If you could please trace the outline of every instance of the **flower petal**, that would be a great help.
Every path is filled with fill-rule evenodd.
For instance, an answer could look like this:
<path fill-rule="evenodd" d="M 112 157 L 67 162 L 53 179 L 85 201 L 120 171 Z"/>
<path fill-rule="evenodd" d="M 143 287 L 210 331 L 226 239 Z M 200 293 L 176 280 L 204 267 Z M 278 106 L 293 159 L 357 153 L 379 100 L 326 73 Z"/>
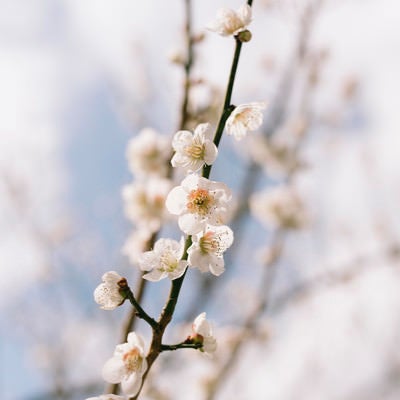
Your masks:
<path fill-rule="evenodd" d="M 201 231 L 204 227 L 206 223 L 205 222 L 201 217 L 196 214 L 185 214 L 181 216 L 180 215 L 178 222 L 178 224 L 181 230 L 185 233 L 189 235 L 192 235 Z"/>
<path fill-rule="evenodd" d="M 111 383 L 117 383 L 121 382 L 122 379 L 125 374 L 126 370 L 125 366 L 121 358 L 117 357 L 111 357 L 104 365 L 102 371 L 102 376 L 105 381 Z"/>
<path fill-rule="evenodd" d="M 124 394 L 128 396 L 129 397 L 134 397 L 138 392 L 141 386 L 142 382 L 142 374 L 136 373 L 131 373 L 128 378 L 121 381 L 121 388 Z"/>
<path fill-rule="evenodd" d="M 211 273 L 216 276 L 218 276 L 222 274 L 225 270 L 224 265 L 224 260 L 222 256 L 220 257 L 213 255 L 211 255 L 210 260 L 209 268 Z"/>
<path fill-rule="evenodd" d="M 156 268 L 150 272 L 148 273 L 143 275 L 143 278 L 149 281 L 155 282 L 160 280 L 168 276 L 167 273 Z"/>
<path fill-rule="evenodd" d="M 216 146 L 213 142 L 209 141 L 207 141 L 204 146 L 205 146 L 204 158 L 204 162 L 208 165 L 212 165 L 215 160 L 216 159 L 218 154 L 218 150 Z"/>
<path fill-rule="evenodd" d="M 185 209 L 187 193 L 183 189 L 181 186 L 177 186 L 170 191 L 166 199 L 166 207 L 168 211 L 172 214 L 177 215 L 181 214 L 184 210 Z"/>

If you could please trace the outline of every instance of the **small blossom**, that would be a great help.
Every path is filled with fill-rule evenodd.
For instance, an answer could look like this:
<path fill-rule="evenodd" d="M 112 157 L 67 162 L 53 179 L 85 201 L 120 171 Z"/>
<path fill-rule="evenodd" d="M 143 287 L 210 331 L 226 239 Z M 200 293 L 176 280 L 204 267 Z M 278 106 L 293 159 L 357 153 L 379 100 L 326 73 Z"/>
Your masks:
<path fill-rule="evenodd" d="M 88 398 L 85 400 L 124 400 L 127 398 L 118 395 L 110 394 L 104 394 L 106 395 L 101 395 L 97 397 L 94 397 Z"/>
<path fill-rule="evenodd" d="M 152 232 L 146 229 L 142 228 L 143 229 L 138 229 L 134 231 L 128 236 L 122 249 L 122 253 L 127 256 L 132 264 L 137 264 L 138 260 L 141 255 L 146 249 L 151 238 Z"/>
<path fill-rule="evenodd" d="M 224 272 L 224 264 L 223 253 L 233 244 L 233 232 L 228 226 L 222 225 L 224 226 L 207 226 L 205 231 L 192 236 L 192 244 L 188 250 L 188 261 L 190 266 L 199 268 L 200 271 L 205 272 L 210 272 L 214 275 L 219 276 Z"/>
<path fill-rule="evenodd" d="M 175 153 L 171 161 L 172 167 L 182 167 L 189 172 L 194 172 L 200 169 L 204 164 L 211 165 L 216 159 L 218 151 L 212 140 L 212 133 L 210 132 L 208 123 L 207 123 L 197 125 L 193 133 L 189 131 L 178 131 L 174 136 L 172 143 Z"/>
<path fill-rule="evenodd" d="M 210 24 L 209 23 L 208 29 L 217 33 L 222 36 L 226 36 L 235 35 L 244 30 L 250 23 L 252 19 L 252 14 L 251 7 L 247 4 L 240 6 L 237 11 L 227 8 L 222 8 L 218 10 L 216 20 Z"/>
<path fill-rule="evenodd" d="M 105 273 L 102 277 L 103 284 L 98 285 L 94 292 L 94 300 L 99 304 L 101 309 L 108 310 L 112 310 L 119 306 L 123 303 L 125 299 L 120 293 L 120 288 L 119 283 L 126 280 L 114 271 L 110 271 Z"/>
<path fill-rule="evenodd" d="M 298 229 L 304 226 L 307 222 L 307 218 L 303 202 L 297 193 L 293 188 L 281 186 L 274 189 L 269 189 L 252 195 L 250 199 L 250 207 L 251 213 L 263 223 L 270 227 L 290 229 Z"/>
<path fill-rule="evenodd" d="M 226 129 L 228 135 L 233 135 L 236 140 L 241 140 L 246 136 L 248 131 L 254 131 L 258 129 L 262 124 L 263 120 L 263 115 L 261 110 L 266 109 L 266 104 L 263 102 L 253 102 L 251 103 L 241 104 L 234 109 L 229 117 L 226 122 Z"/>
<path fill-rule="evenodd" d="M 156 242 L 152 251 L 148 251 L 142 254 L 138 261 L 140 268 L 144 271 L 151 271 L 144 275 L 143 278 L 152 281 L 158 281 L 168 276 L 172 280 L 182 276 L 188 264 L 187 260 L 181 260 L 184 252 L 184 242 L 183 237 L 180 242 L 174 240 L 161 238 Z"/>
<path fill-rule="evenodd" d="M 157 178 L 153 178 L 143 182 L 135 182 L 124 186 L 122 192 L 122 196 L 124 200 L 124 207 L 126 216 L 133 222 L 137 224 L 140 228 L 144 228 L 152 232 L 156 231 L 160 228 L 161 224 L 167 215 L 165 207 L 165 200 L 171 186 L 170 181 L 166 179 Z"/>
<path fill-rule="evenodd" d="M 215 352 L 217 347 L 217 343 L 215 338 L 213 335 L 211 324 L 207 321 L 205 312 L 204 312 L 197 316 L 192 325 L 193 336 L 192 334 L 189 339 L 190 339 L 195 343 L 201 343 L 203 346 L 199 350 L 208 354 L 211 354 Z"/>
<path fill-rule="evenodd" d="M 180 186 L 173 188 L 166 198 L 166 207 L 171 214 L 179 216 L 178 223 L 181 230 L 185 233 L 191 235 L 199 232 L 205 228 L 207 224 L 214 225 L 221 225 L 227 220 L 229 213 L 229 202 L 231 199 L 231 193 L 228 187 L 224 183 L 212 181 L 194 174 L 190 174 L 182 182 Z"/>
<path fill-rule="evenodd" d="M 168 168 L 168 161 L 170 157 L 170 144 L 168 139 L 151 128 L 145 128 L 140 131 L 138 135 L 130 140 L 128 144 L 126 154 L 130 170 L 134 174 L 138 176 L 157 176 L 161 177 L 166 175 Z"/>
<path fill-rule="evenodd" d="M 103 367 L 102 372 L 103 379 L 110 383 L 120 383 L 123 393 L 127 396 L 132 397 L 137 394 L 141 386 L 143 375 L 147 369 L 147 362 L 145 357 L 144 342 L 141 336 L 134 332 L 130 332 L 127 338 L 127 342 L 116 346 L 113 357 L 108 360 Z"/>
<path fill-rule="evenodd" d="M 249 142 L 248 153 L 252 160 L 262 167 L 267 174 L 276 178 L 281 178 L 303 165 L 302 161 L 295 155 L 296 147 L 290 143 L 287 139 L 280 136 L 274 136 L 268 140 L 262 136 L 255 135 L 250 138 Z"/>

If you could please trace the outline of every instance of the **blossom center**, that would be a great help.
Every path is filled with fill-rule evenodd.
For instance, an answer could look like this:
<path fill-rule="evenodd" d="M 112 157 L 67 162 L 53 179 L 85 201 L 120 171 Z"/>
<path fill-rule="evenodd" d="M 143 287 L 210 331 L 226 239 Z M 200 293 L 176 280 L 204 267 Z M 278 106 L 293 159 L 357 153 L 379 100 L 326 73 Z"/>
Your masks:
<path fill-rule="evenodd" d="M 203 253 L 216 253 L 216 254 L 221 252 L 220 244 L 214 232 L 209 231 L 204 234 L 203 237 L 200 238 L 199 243 L 200 248 Z"/>
<path fill-rule="evenodd" d="M 160 258 L 161 268 L 162 270 L 167 272 L 171 272 L 175 271 L 178 265 L 178 261 L 176 256 L 171 252 L 167 251 L 169 252 L 164 253 Z"/>
<path fill-rule="evenodd" d="M 142 365 L 143 361 L 143 357 L 140 356 L 140 352 L 136 347 L 123 355 L 123 361 L 126 368 L 129 373 L 131 373 L 139 371 Z"/>
<path fill-rule="evenodd" d="M 204 150 L 204 145 L 200 143 L 196 143 L 186 147 L 185 150 L 186 154 L 191 158 L 200 160 L 204 158 L 205 148 Z"/>
<path fill-rule="evenodd" d="M 213 197 L 211 196 L 209 191 L 204 189 L 198 189 L 196 190 L 192 190 L 189 194 L 187 198 L 188 199 L 187 208 L 189 212 L 197 214 L 204 215 L 208 214 L 215 201 Z"/>
<path fill-rule="evenodd" d="M 246 109 L 236 115 L 235 116 L 235 121 L 238 122 L 242 123 L 244 126 L 248 127 L 249 123 L 250 124 L 253 117 L 252 115 L 252 111 L 250 109 Z"/>

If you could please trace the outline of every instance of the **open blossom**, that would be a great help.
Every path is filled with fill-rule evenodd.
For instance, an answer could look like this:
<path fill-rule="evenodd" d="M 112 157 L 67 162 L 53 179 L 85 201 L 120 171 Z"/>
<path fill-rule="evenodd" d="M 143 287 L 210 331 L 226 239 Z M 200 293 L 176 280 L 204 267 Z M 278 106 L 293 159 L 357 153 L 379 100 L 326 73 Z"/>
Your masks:
<path fill-rule="evenodd" d="M 182 276 L 188 264 L 187 260 L 181 260 L 184 252 L 184 242 L 183 237 L 180 242 L 175 241 L 175 240 L 160 238 L 155 244 L 153 250 L 143 253 L 138 261 L 140 268 L 144 271 L 151 271 L 144 275 L 143 278 L 152 281 L 158 281 L 168 276 L 172 280 Z"/>
<path fill-rule="evenodd" d="M 253 194 L 250 199 L 250 212 L 263 223 L 270 227 L 290 229 L 298 229 L 304 226 L 307 222 L 307 218 L 304 205 L 302 200 L 294 189 L 290 187 L 281 186 L 273 189 L 269 189 Z"/>
<path fill-rule="evenodd" d="M 224 272 L 224 264 L 223 253 L 233 244 L 233 231 L 227 226 L 210 226 L 208 225 L 204 231 L 192 236 L 192 244 L 188 250 L 188 261 L 190 266 L 199 268 L 200 271 L 205 272 L 210 272 L 215 275 L 218 276 Z"/>
<path fill-rule="evenodd" d="M 194 174 L 190 174 L 182 182 L 180 186 L 173 188 L 166 198 L 166 207 L 170 213 L 179 216 L 178 223 L 181 230 L 185 233 L 191 235 L 200 232 L 205 228 L 207 224 L 214 225 L 220 225 L 226 222 L 229 215 L 229 209 L 231 197 L 231 193 L 228 187 L 224 183 L 212 181 Z"/>
<path fill-rule="evenodd" d="M 192 327 L 193 335 L 190 336 L 190 339 L 203 345 L 199 350 L 208 354 L 211 354 L 215 352 L 217 347 L 217 343 L 215 338 L 213 335 L 211 324 L 207 321 L 205 311 L 195 318 L 194 323 L 193 321 Z"/>
<path fill-rule="evenodd" d="M 242 104 L 236 107 L 232 112 L 226 122 L 226 129 L 228 135 L 233 135 L 236 140 L 241 140 L 246 136 L 248 131 L 255 131 L 261 126 L 263 121 L 263 117 L 262 110 L 266 108 L 266 104 L 263 102 L 252 102 L 250 103 Z"/>
<path fill-rule="evenodd" d="M 103 367 L 102 372 L 103 379 L 110 383 L 120 383 L 122 391 L 126 396 L 131 397 L 135 396 L 140 389 L 143 375 L 147 368 L 147 362 L 145 357 L 144 342 L 141 336 L 134 332 L 130 332 L 127 338 L 127 342 L 116 346 L 113 357 L 108 360 Z"/>
<path fill-rule="evenodd" d="M 127 398 L 118 395 L 110 394 L 105 394 L 103 395 L 99 395 L 101 396 L 88 398 L 85 400 L 123 400 Z"/>
<path fill-rule="evenodd" d="M 98 285 L 94 292 L 94 297 L 95 301 L 99 304 L 101 309 L 108 310 L 113 310 L 124 302 L 125 298 L 119 292 L 120 288 L 119 283 L 126 280 L 114 271 L 110 271 L 105 273 L 102 277 L 103 284 Z"/>
<path fill-rule="evenodd" d="M 161 224 L 167 215 L 165 207 L 165 200 L 171 186 L 170 181 L 166 179 L 158 178 L 152 178 L 144 182 L 135 182 L 124 186 L 122 192 L 122 196 L 124 200 L 124 208 L 126 216 L 140 228 L 144 228 L 152 232 L 156 231 L 160 228 Z"/>
<path fill-rule="evenodd" d="M 210 126 L 207 122 L 199 125 L 195 128 L 194 133 L 185 130 L 179 131 L 175 134 L 172 142 L 172 146 L 175 151 L 175 153 L 171 161 L 172 167 L 181 167 L 185 169 L 189 172 L 194 172 L 200 169 L 204 164 L 211 165 L 216 159 L 218 151 L 212 140 L 212 133 L 209 128 Z"/>
<path fill-rule="evenodd" d="M 151 128 L 145 128 L 140 131 L 138 135 L 129 141 L 126 153 L 129 167 L 132 173 L 138 176 L 146 176 L 153 175 L 162 177 L 166 175 L 168 168 L 168 161 L 170 157 L 170 144 L 168 139 Z"/>
<path fill-rule="evenodd" d="M 252 19 L 252 14 L 251 7 L 247 4 L 240 6 L 237 11 L 227 8 L 222 8 L 218 10 L 216 20 L 210 24 L 209 23 L 208 29 L 217 33 L 222 36 L 226 36 L 235 35 L 244 30 L 250 23 Z"/>

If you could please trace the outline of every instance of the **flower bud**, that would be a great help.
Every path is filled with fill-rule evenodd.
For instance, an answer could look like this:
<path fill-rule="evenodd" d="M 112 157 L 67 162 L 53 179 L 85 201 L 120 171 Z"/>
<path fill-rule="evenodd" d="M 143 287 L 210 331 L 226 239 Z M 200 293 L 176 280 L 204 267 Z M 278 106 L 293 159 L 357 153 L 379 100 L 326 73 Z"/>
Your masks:
<path fill-rule="evenodd" d="M 252 35 L 250 31 L 246 29 L 238 33 L 236 36 L 239 41 L 243 43 L 245 42 L 249 42 L 251 40 L 252 36 Z"/>

